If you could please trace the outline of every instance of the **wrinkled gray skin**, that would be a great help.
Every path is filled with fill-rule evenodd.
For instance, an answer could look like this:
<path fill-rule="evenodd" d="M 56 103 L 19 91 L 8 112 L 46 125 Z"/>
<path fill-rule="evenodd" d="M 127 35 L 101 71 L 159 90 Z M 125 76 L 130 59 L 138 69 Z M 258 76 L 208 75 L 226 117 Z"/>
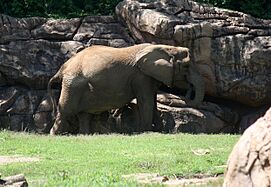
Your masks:
<path fill-rule="evenodd" d="M 83 50 L 67 61 L 51 79 L 48 84 L 48 91 L 51 96 L 51 84 L 54 82 L 61 82 L 62 86 L 55 122 L 49 133 L 53 135 L 67 132 L 69 128 L 68 121 L 76 115 L 81 114 L 79 118 L 80 122 L 79 133 L 89 133 L 89 121 L 86 113 L 96 114 L 116 108 L 120 108 L 131 101 L 132 99 L 136 98 L 138 103 L 140 119 L 140 128 L 148 131 L 152 130 L 153 117 L 157 110 L 156 103 L 156 93 L 159 85 L 162 83 L 170 87 L 189 88 L 189 85 L 193 85 L 195 92 L 195 96 L 193 100 L 189 100 L 188 104 L 195 106 L 202 102 L 204 95 L 204 88 L 203 79 L 194 66 L 190 59 L 189 52 L 187 48 L 164 45 L 142 44 L 124 48 L 115 48 L 103 46 L 93 46 Z M 56 105 L 52 97 L 53 104 Z"/>

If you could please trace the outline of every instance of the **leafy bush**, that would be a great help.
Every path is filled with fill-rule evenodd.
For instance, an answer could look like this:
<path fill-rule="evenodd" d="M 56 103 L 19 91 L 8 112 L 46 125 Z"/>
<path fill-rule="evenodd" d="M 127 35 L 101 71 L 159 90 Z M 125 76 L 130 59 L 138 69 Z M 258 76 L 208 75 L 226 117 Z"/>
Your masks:
<path fill-rule="evenodd" d="M 121 0 L 64 0 L 0 0 L 0 12 L 9 15 L 19 17 L 35 16 L 50 17 L 72 17 L 86 15 L 110 15 L 114 13 L 115 7 Z"/>
<path fill-rule="evenodd" d="M 197 2 L 201 2 L 214 5 L 215 6 L 230 9 L 239 11 L 244 12 L 256 17 L 261 18 L 271 19 L 271 4 L 270 0 L 238 0 L 240 1 L 232 0 L 196 0 Z"/>
<path fill-rule="evenodd" d="M 33 16 L 52 17 L 73 17 L 87 15 L 110 15 L 114 13 L 115 6 L 122 0 L 0 0 L 0 12 L 9 15 L 19 17 Z M 196 0 L 196 1 L 214 5 L 215 6 L 244 12 L 260 18 L 267 18 L 271 19 L 271 5 L 270 0 L 238 0 L 240 1 L 232 0 Z"/>

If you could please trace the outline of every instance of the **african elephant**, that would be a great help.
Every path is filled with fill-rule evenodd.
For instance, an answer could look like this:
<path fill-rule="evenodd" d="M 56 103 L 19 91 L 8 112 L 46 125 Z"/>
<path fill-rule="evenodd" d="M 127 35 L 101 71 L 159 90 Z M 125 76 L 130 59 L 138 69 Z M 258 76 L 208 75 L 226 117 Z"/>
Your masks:
<path fill-rule="evenodd" d="M 160 84 L 164 84 L 170 87 L 176 86 L 182 88 L 188 88 L 191 84 L 195 91 L 194 99 L 188 102 L 192 105 L 197 105 L 203 100 L 204 94 L 204 86 L 203 79 L 194 66 L 190 58 L 189 49 L 181 47 L 177 47 L 166 45 L 143 44 L 133 46 L 124 48 L 115 48 L 104 46 L 92 46 L 81 51 L 64 63 L 60 69 L 50 80 L 48 84 L 48 91 L 51 96 L 51 86 L 53 82 L 61 82 L 62 87 L 58 105 L 56 119 L 51 129 L 50 134 L 59 134 L 68 130 L 68 119 L 80 113 L 90 113 L 95 114 L 115 108 L 119 108 L 130 102 L 132 99 L 136 98 L 139 109 L 140 121 L 140 126 L 146 130 L 152 130 L 153 117 L 157 109 L 156 104 L 156 93 Z M 87 132 L 86 125 L 80 125 L 80 132 Z M 56 106 L 55 100 L 51 97 L 54 106 Z M 83 121 L 84 117 L 79 117 Z"/>

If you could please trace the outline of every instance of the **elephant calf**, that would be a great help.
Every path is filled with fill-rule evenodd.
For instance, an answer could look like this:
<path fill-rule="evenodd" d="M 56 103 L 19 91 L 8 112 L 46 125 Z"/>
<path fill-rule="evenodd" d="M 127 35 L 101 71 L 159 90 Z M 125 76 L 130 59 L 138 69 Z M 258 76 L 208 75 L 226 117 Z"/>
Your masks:
<path fill-rule="evenodd" d="M 156 104 L 156 93 L 160 84 L 162 83 L 170 87 L 186 88 L 190 85 L 193 85 L 195 92 L 194 100 L 190 100 L 190 104 L 195 105 L 199 104 L 203 100 L 204 94 L 204 87 L 203 80 L 193 64 L 190 60 L 189 51 L 187 48 L 164 45 L 143 44 L 133 46 L 124 48 L 115 48 L 104 46 L 93 46 L 83 50 L 68 60 L 50 80 L 48 84 L 48 92 L 51 97 L 51 85 L 54 82 L 61 82 L 62 85 L 55 123 L 51 129 L 50 134 L 59 134 L 68 131 L 68 119 L 80 113 L 88 113 L 95 114 L 115 108 L 119 108 L 130 102 L 132 99 L 136 98 L 139 109 L 140 123 L 141 129 L 152 130 L 153 117 L 157 109 Z M 79 118 L 81 120 L 79 133 L 88 133 L 88 123 L 83 116 Z M 52 98 L 54 109 L 56 105 L 54 99 Z"/>

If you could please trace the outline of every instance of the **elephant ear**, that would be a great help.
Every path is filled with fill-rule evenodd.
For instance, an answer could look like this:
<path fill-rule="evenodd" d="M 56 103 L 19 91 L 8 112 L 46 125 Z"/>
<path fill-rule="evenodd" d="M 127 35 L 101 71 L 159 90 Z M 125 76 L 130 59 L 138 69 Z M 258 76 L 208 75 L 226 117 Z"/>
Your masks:
<path fill-rule="evenodd" d="M 162 47 L 158 46 L 153 46 L 153 45 L 145 48 L 137 53 L 136 58 L 136 64 L 141 71 L 145 74 L 159 81 L 164 83 L 166 85 L 171 86 L 172 82 L 173 74 L 173 63 L 171 59 L 172 58 Z"/>

